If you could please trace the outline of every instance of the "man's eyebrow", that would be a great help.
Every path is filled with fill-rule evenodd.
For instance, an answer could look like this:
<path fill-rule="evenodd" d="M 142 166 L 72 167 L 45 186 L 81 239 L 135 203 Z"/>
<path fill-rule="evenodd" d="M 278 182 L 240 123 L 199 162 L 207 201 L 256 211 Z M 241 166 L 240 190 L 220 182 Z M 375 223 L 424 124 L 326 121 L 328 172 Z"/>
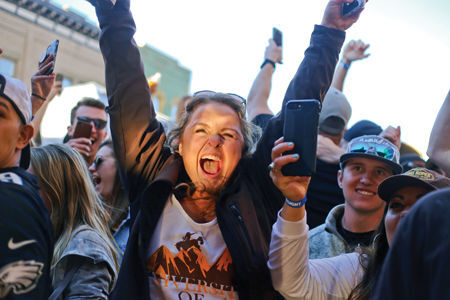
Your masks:
<path fill-rule="evenodd" d="M 4 102 L 0 101 L 0 106 L 2 106 L 9 111 L 9 108 Z"/>
<path fill-rule="evenodd" d="M 392 171 L 390 167 L 380 166 L 379 166 L 376 168 L 382 169 L 388 171 Z"/>

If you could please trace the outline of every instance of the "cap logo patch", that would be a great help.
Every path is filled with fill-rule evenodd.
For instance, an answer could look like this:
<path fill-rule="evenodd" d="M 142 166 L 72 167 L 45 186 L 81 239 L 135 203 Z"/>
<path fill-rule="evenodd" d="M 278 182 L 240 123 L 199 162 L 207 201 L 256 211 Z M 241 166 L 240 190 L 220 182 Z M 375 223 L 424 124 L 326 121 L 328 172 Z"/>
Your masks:
<path fill-rule="evenodd" d="M 413 169 L 403 174 L 410 176 L 415 177 L 422 180 L 431 181 L 435 180 L 435 178 L 434 174 L 431 173 L 424 169 Z"/>

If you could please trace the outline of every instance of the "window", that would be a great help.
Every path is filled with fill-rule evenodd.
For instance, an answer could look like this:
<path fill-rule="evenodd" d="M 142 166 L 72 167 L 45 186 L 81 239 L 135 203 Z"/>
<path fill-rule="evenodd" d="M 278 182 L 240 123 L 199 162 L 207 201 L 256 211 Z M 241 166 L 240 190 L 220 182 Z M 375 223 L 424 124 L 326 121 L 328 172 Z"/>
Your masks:
<path fill-rule="evenodd" d="M 0 71 L 1 73 L 11 77 L 14 76 L 15 66 L 15 62 L 12 60 L 4 57 L 0 57 Z"/>

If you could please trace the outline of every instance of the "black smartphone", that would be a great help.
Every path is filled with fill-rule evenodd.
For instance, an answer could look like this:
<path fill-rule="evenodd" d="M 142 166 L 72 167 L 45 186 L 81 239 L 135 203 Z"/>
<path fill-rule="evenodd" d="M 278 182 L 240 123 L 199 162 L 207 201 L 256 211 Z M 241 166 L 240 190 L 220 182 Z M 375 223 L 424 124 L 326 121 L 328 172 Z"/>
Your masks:
<path fill-rule="evenodd" d="M 342 16 L 348 16 L 358 12 L 364 7 L 366 1 L 364 0 L 355 0 L 351 3 L 343 3 L 342 6 Z"/>
<path fill-rule="evenodd" d="M 90 139 L 92 128 L 92 126 L 90 123 L 81 121 L 77 121 L 77 124 L 74 131 L 72 138 L 78 138 L 82 137 Z"/>
<path fill-rule="evenodd" d="M 272 39 L 273 39 L 277 46 L 282 46 L 282 32 L 278 29 L 274 27 L 273 26 L 272 35 Z"/>
<path fill-rule="evenodd" d="M 299 160 L 293 163 L 289 163 L 282 168 L 283 175 L 288 176 L 310 176 L 316 171 L 316 155 L 318 128 L 319 113 L 321 109 L 321 105 L 320 101 L 313 99 L 308 99 L 304 100 L 290 100 L 286 105 L 284 113 L 284 124 L 283 133 L 285 142 L 294 142 L 294 149 L 285 153 L 286 154 L 293 154 L 297 153 L 299 156 Z"/>
<path fill-rule="evenodd" d="M 42 54 L 40 61 L 41 64 L 46 58 L 52 54 L 54 55 L 53 60 L 54 63 L 52 67 L 47 70 L 44 74 L 45 75 L 50 75 L 54 70 L 55 62 L 59 44 L 59 40 L 57 39 L 51 43 L 48 47 L 46 51 Z"/>

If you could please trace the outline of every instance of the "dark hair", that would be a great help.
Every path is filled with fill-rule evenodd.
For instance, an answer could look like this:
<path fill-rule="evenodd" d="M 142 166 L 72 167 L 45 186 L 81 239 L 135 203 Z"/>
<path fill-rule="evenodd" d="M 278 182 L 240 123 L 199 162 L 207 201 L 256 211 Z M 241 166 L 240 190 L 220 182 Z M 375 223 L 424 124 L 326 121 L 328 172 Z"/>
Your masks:
<path fill-rule="evenodd" d="M 348 298 L 350 300 L 358 300 L 369 299 L 375 288 L 376 282 L 389 249 L 384 222 L 385 217 L 388 207 L 386 206 L 384 215 L 376 231 L 372 246 L 372 247 L 364 249 L 360 257 L 360 263 L 365 271 L 361 281 L 352 291 Z"/>
<path fill-rule="evenodd" d="M 115 155 L 112 139 L 107 139 L 99 146 L 99 150 L 103 147 L 107 147 L 111 149 L 112 152 L 115 159 L 116 173 L 114 179 L 112 195 L 112 202 L 105 205 L 107 209 L 110 214 L 109 225 L 111 229 L 116 229 L 111 227 L 114 226 L 126 216 L 128 210 L 129 202 L 127 194 L 124 188 L 120 178 L 119 171 L 119 164 Z"/>
<path fill-rule="evenodd" d="M 71 115 L 70 119 L 71 125 L 73 125 L 77 111 L 79 107 L 84 106 L 92 107 L 100 109 L 105 110 L 106 106 L 105 107 L 104 103 L 97 99 L 88 97 L 84 97 L 79 101 L 77 103 L 72 109 L 71 111 Z"/>
<path fill-rule="evenodd" d="M 182 116 L 176 128 L 173 129 L 169 134 L 169 143 L 175 151 L 178 151 L 179 141 L 191 116 L 196 108 L 202 104 L 211 103 L 219 103 L 227 105 L 233 109 L 238 115 L 241 124 L 240 125 L 244 140 L 244 145 L 242 151 L 242 156 L 245 157 L 249 156 L 252 152 L 255 144 L 252 137 L 257 133 L 260 137 L 261 129 L 255 125 L 247 121 L 245 115 L 245 105 L 239 100 L 227 94 L 219 93 L 212 93 L 207 95 L 203 94 L 196 96 L 190 101 L 186 107 L 186 112 Z"/>

